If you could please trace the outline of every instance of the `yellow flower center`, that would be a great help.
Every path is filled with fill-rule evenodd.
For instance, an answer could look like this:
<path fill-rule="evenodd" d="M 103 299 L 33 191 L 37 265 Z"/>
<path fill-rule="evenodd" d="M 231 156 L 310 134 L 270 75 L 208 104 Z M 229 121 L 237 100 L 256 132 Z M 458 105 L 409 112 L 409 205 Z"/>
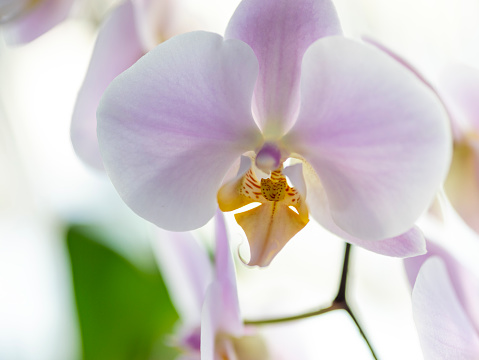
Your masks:
<path fill-rule="evenodd" d="M 285 190 L 287 186 L 286 180 L 283 178 L 276 182 L 274 182 L 268 178 L 266 179 L 261 179 L 261 192 L 265 199 L 271 201 L 282 201 L 285 197 Z"/>

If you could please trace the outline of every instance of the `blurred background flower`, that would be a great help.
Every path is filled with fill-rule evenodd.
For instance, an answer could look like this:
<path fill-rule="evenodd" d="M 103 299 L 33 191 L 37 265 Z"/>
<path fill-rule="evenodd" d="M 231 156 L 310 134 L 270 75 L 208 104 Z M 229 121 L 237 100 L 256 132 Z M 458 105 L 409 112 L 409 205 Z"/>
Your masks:
<path fill-rule="evenodd" d="M 405 260 L 405 266 L 410 282 L 413 287 L 412 298 L 413 314 L 424 356 L 426 360 L 455 358 L 462 359 L 474 359 L 479 357 L 479 312 L 477 306 L 479 299 L 479 278 L 475 276 L 455 258 L 442 248 L 433 243 L 428 244 L 429 251 L 427 255 Z"/>

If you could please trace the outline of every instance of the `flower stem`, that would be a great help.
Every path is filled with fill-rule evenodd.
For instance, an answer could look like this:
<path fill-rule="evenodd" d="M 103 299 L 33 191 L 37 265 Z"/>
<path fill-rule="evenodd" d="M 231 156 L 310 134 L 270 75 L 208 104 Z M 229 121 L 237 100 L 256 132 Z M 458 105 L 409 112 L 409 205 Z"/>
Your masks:
<path fill-rule="evenodd" d="M 337 294 L 331 305 L 318 310 L 292 316 L 277 318 L 258 320 L 245 320 L 244 325 L 262 325 L 286 322 L 291 321 L 298 320 L 324 314 L 336 310 L 345 310 L 353 320 L 361 335 L 368 346 L 371 353 L 374 359 L 378 360 L 373 348 L 366 335 L 350 307 L 347 301 L 347 288 L 348 272 L 351 250 L 351 244 L 347 243 L 345 248 L 341 278 Z"/>
<path fill-rule="evenodd" d="M 351 248 L 351 244 L 347 243 L 346 244 L 344 256 L 343 265 L 340 282 L 337 295 L 333 302 L 341 303 L 346 302 L 347 283 L 348 275 L 348 271 L 350 258 Z"/>
<path fill-rule="evenodd" d="M 354 322 L 360 333 L 367 345 L 374 359 L 378 360 L 374 350 L 365 333 L 358 321 L 356 317 L 350 307 L 347 301 L 347 284 L 349 263 L 352 245 L 350 243 L 346 243 L 345 251 L 344 255 L 343 266 L 340 283 L 337 295 L 333 303 L 342 303 L 343 305 L 342 309 L 343 309 L 347 312 Z"/>
<path fill-rule="evenodd" d="M 347 308 L 345 309 L 352 319 L 356 325 L 360 333 L 367 345 L 371 353 L 371 354 L 375 360 L 378 360 L 378 358 L 373 348 L 366 335 L 355 316 L 351 309 L 350 309 L 348 305 L 347 304 Z"/>
<path fill-rule="evenodd" d="M 338 306 L 333 303 L 332 305 L 321 309 L 316 311 L 313 311 L 293 316 L 278 318 L 259 320 L 245 320 L 244 323 L 246 325 L 261 325 L 278 323 L 291 321 L 298 320 L 310 317 L 319 315 L 336 310 L 343 308 Z"/>

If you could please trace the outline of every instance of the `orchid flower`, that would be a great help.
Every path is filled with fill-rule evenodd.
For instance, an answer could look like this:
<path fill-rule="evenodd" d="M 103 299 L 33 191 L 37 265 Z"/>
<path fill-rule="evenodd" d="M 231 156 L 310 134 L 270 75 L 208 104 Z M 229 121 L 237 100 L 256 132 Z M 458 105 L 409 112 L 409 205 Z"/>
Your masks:
<path fill-rule="evenodd" d="M 176 36 L 156 47 L 113 81 L 104 94 L 97 112 L 99 144 L 105 168 L 122 199 L 140 216 L 167 230 L 184 231 L 200 227 L 212 217 L 218 204 L 223 211 L 231 211 L 250 203 L 260 203 L 259 207 L 234 215 L 245 232 L 252 250 L 249 265 L 267 266 L 289 240 L 307 224 L 310 215 L 326 228 L 351 242 L 380 253 L 397 256 L 410 256 L 425 253 L 424 239 L 414 223 L 431 202 L 447 171 L 451 149 L 447 114 L 434 92 L 402 65 L 372 46 L 343 38 L 334 7 L 329 0 L 243 0 L 227 26 L 225 38 L 209 32 L 194 32 Z M 226 176 L 239 167 L 237 177 Z"/>
<path fill-rule="evenodd" d="M 2 0 L 0 4 L 0 22 L 5 39 L 8 44 L 13 45 L 25 44 L 32 41 L 66 19 L 75 0 Z"/>
<path fill-rule="evenodd" d="M 469 270 L 463 266 L 451 255 L 438 245 L 428 242 L 428 254 L 405 260 L 405 266 L 410 281 L 413 286 L 412 299 L 413 314 L 425 360 L 448 359 L 479 359 L 479 279 Z"/>
<path fill-rule="evenodd" d="M 438 82 L 438 90 L 445 102 L 451 114 L 451 118 L 454 138 L 453 157 L 451 168 L 445 183 L 445 191 L 452 205 L 469 226 L 479 233 L 479 70 L 470 67 L 459 65 L 452 65 L 445 69 Z"/>
<path fill-rule="evenodd" d="M 216 240 L 215 265 L 213 269 L 206 252 L 189 233 L 168 233 L 164 232 L 161 240 L 154 243 L 159 265 L 173 301 L 179 313 L 182 326 L 178 332 L 178 345 L 184 352 L 179 359 L 186 360 L 198 359 L 209 360 L 220 359 L 261 360 L 268 359 L 269 351 L 264 340 L 251 329 L 247 329 L 243 325 L 239 307 L 233 257 L 231 253 L 227 237 L 223 214 L 219 211 L 216 218 Z"/>

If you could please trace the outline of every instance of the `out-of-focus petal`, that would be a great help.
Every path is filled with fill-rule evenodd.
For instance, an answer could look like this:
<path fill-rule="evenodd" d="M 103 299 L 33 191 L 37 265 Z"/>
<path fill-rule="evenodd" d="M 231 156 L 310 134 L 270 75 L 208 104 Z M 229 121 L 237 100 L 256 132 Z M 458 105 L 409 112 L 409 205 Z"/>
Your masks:
<path fill-rule="evenodd" d="M 164 280 L 167 285 L 168 291 L 185 327 L 194 326 L 198 326 L 201 320 L 201 313 L 207 287 L 213 281 L 213 268 L 205 249 L 200 246 L 190 233 L 172 232 L 167 232 L 162 230 L 158 230 L 159 236 L 152 243 L 159 266 Z"/>
<path fill-rule="evenodd" d="M 132 3 L 136 21 L 135 22 L 140 41 L 143 46 L 144 51 L 146 52 L 167 39 L 168 30 L 172 16 L 174 1 L 170 0 L 131 0 Z"/>
<path fill-rule="evenodd" d="M 200 360 L 200 355 L 192 354 L 182 354 L 175 358 L 175 360 Z"/>
<path fill-rule="evenodd" d="M 231 347 L 233 351 L 230 357 L 226 357 L 227 359 L 236 360 L 280 360 L 276 357 L 272 357 L 268 345 L 261 335 L 252 333 L 254 334 L 243 336 L 239 338 L 230 338 L 229 341 Z"/>
<path fill-rule="evenodd" d="M 42 0 L 34 7 L 24 14 L 16 19 L 8 23 L 3 25 L 2 30 L 6 42 L 11 45 L 16 45 L 25 44 L 34 40 L 67 18 L 74 0 Z"/>
<path fill-rule="evenodd" d="M 318 175 L 327 195 L 332 218 L 337 225 L 352 236 L 367 240 L 379 240 L 397 236 L 409 230 L 419 216 L 433 200 L 437 190 L 446 175 L 451 155 L 451 138 L 447 114 L 434 92 L 419 81 L 415 75 L 383 53 L 373 47 L 340 37 L 330 37 L 319 40 L 308 49 L 303 60 L 301 83 L 301 109 L 297 123 L 283 141 L 292 151 L 301 154 L 312 166 Z"/>
<path fill-rule="evenodd" d="M 439 258 L 434 257 L 426 261 L 419 272 L 412 294 L 412 305 L 414 318 L 425 360 L 448 359 L 455 359 L 474 360 L 479 358 L 479 337 L 459 302 L 444 265 Z"/>
<path fill-rule="evenodd" d="M 477 149 L 468 142 L 463 140 L 454 144 L 454 148 L 452 161 L 449 173 L 444 185 L 447 196 L 453 206 L 465 222 L 473 229 L 479 233 L 479 137 L 476 141 L 478 145 Z"/>
<path fill-rule="evenodd" d="M 133 66 L 116 78 L 109 86 L 102 99 L 97 113 L 99 143 L 105 167 L 113 183 L 125 202 L 139 215 L 167 230 L 184 231 L 202 226 L 213 216 L 216 208 L 216 194 L 223 178 L 232 164 L 245 151 L 255 149 L 262 141 L 261 135 L 251 115 L 251 99 L 258 71 L 257 60 L 249 47 L 239 40 L 226 40 L 215 34 L 203 32 L 194 32 L 175 37 L 161 44 L 142 58 Z"/>
<path fill-rule="evenodd" d="M 243 328 L 242 319 L 240 311 L 239 304 L 236 281 L 235 267 L 228 240 L 223 213 L 217 209 L 216 218 L 216 242 L 215 263 L 216 281 L 220 284 L 222 293 L 223 311 L 221 318 L 221 325 L 222 330 L 227 332 L 232 335 L 237 336 L 241 335 Z"/>
<path fill-rule="evenodd" d="M 298 0 L 294 1 L 286 0 L 246 0 L 241 2 L 229 23 L 226 33 L 226 38 L 237 38 L 250 45 L 258 58 L 260 70 L 258 81 L 256 85 L 253 105 L 257 116 L 258 121 L 266 134 L 273 137 L 281 134 L 288 129 L 296 117 L 299 105 L 299 85 L 302 57 L 307 48 L 316 40 L 324 36 L 337 35 L 341 33 L 340 25 L 333 4 L 328 0 Z"/>
<path fill-rule="evenodd" d="M 144 53 L 136 30 L 131 2 L 127 1 L 112 12 L 100 29 L 88 70 L 83 84 L 79 92 L 72 119 L 71 132 L 72 143 L 76 153 L 85 163 L 102 170 L 103 166 L 98 145 L 96 111 L 103 93 L 113 79 L 136 62 Z"/>
<path fill-rule="evenodd" d="M 438 89 L 441 95 L 452 115 L 452 120 L 462 127 L 463 131 L 474 131 L 479 134 L 479 70 L 465 65 L 456 64 L 448 66 L 441 75 L 438 82 Z"/>
<path fill-rule="evenodd" d="M 479 233 L 479 114 L 479 70 L 464 65 L 457 64 L 446 67 L 438 81 L 438 89 L 452 116 L 451 123 L 462 130 L 456 138 L 451 168 L 445 183 L 445 191 L 455 209 L 470 227 Z"/>
<path fill-rule="evenodd" d="M 454 291 L 460 303 L 479 335 L 479 279 L 470 271 L 462 265 L 448 251 L 431 241 L 427 241 L 427 254 L 420 256 L 407 259 L 404 260 L 405 269 L 412 288 L 414 287 L 419 271 L 424 262 L 431 257 L 436 256 L 441 259 L 446 267 Z"/>
<path fill-rule="evenodd" d="M 2 24 L 15 19 L 19 16 L 21 16 L 22 12 L 29 6 L 31 6 L 31 0 L 2 0 L 0 3 L 0 24 Z"/>
<path fill-rule="evenodd" d="M 218 332 L 221 320 L 222 311 L 221 292 L 221 287 L 219 283 L 213 282 L 208 288 L 203 307 L 201 319 L 201 360 L 217 360 L 215 356 L 215 350 L 216 336 Z"/>

